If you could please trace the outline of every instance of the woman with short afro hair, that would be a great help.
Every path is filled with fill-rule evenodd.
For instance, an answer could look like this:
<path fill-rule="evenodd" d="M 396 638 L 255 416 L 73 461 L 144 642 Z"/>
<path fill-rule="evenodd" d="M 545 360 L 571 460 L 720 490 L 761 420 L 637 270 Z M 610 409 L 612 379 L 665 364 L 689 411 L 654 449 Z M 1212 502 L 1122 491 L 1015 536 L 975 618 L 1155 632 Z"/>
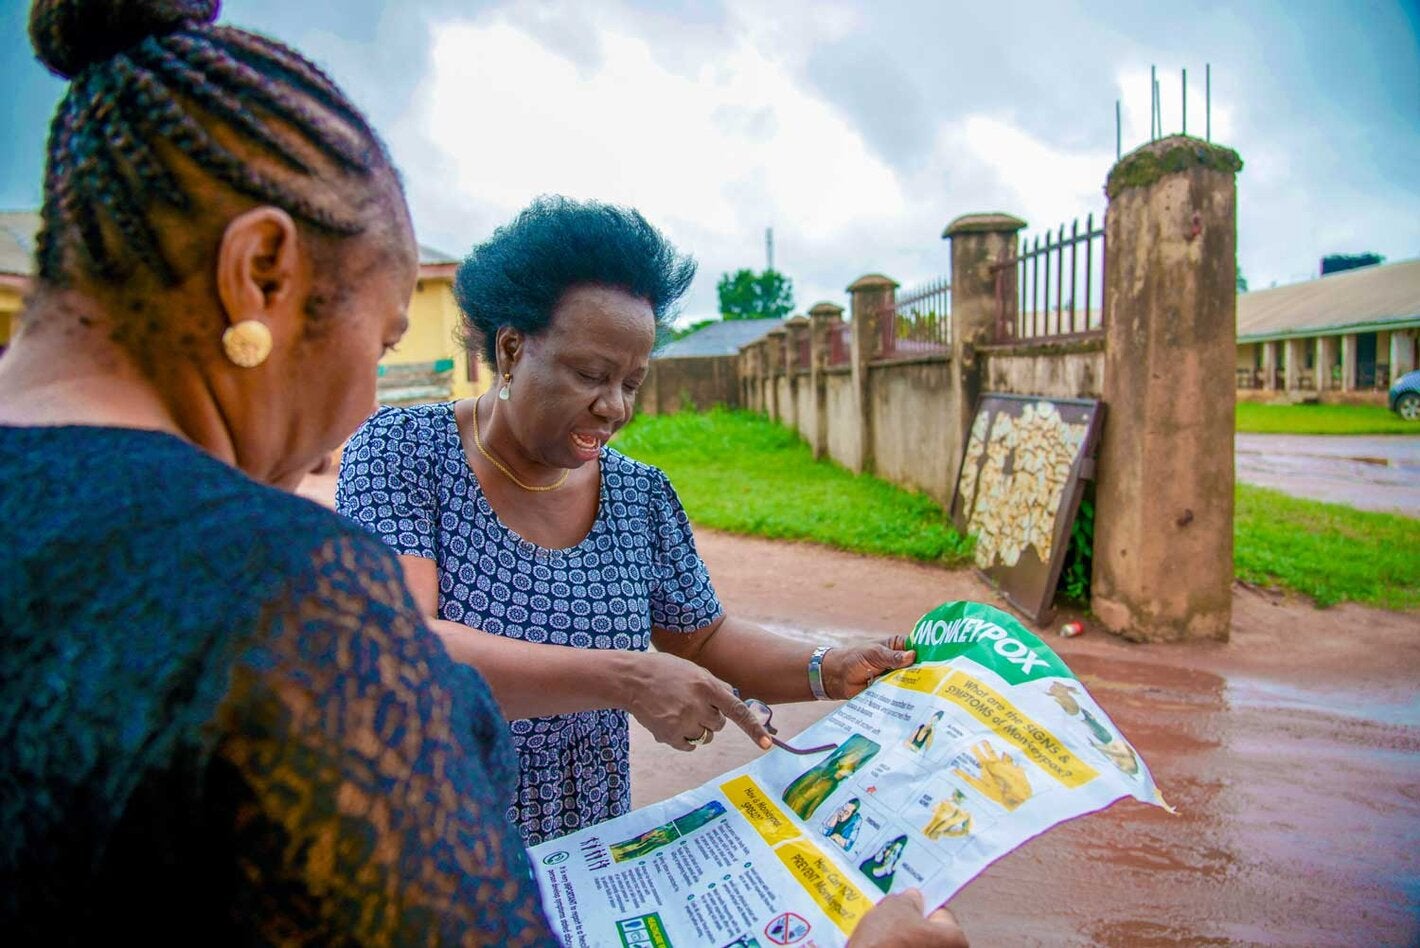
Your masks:
<path fill-rule="evenodd" d="M 817 648 L 780 637 L 727 613 L 716 595 L 684 510 L 663 472 L 620 454 L 606 443 L 628 422 L 660 327 L 693 278 L 695 267 L 634 209 L 548 196 L 538 200 L 471 252 L 457 272 L 456 291 L 470 334 L 498 372 L 494 390 L 475 400 L 380 410 L 352 439 L 345 450 L 337 494 L 338 509 L 373 530 L 398 552 L 416 601 L 453 656 L 482 671 L 509 720 L 522 767 L 511 817 L 534 844 L 628 811 L 628 713 L 670 747 L 690 751 L 706 743 L 730 720 L 766 748 L 770 737 L 740 696 L 770 703 L 851 697 L 884 672 L 911 663 L 912 654 L 886 644 Z"/>

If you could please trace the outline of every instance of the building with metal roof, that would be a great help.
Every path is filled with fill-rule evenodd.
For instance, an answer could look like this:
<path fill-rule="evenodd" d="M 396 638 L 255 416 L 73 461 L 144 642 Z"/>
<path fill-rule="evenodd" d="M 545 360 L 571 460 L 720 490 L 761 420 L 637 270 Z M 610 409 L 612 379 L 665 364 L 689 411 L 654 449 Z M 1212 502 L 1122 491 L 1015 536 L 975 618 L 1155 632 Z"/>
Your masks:
<path fill-rule="evenodd" d="M 782 326 L 786 320 L 768 318 L 744 320 L 722 320 L 710 323 L 680 339 L 671 342 L 659 348 L 652 356 L 656 359 L 713 357 L 718 356 L 736 356 L 742 347 L 757 340 L 769 332 Z"/>
<path fill-rule="evenodd" d="M 1393 379 L 1417 367 L 1417 339 L 1420 335 L 1420 263 L 1419 259 L 1343 271 L 1300 283 L 1240 294 L 1237 301 L 1237 383 L 1239 389 L 1300 394 L 1331 392 L 1384 391 Z"/>

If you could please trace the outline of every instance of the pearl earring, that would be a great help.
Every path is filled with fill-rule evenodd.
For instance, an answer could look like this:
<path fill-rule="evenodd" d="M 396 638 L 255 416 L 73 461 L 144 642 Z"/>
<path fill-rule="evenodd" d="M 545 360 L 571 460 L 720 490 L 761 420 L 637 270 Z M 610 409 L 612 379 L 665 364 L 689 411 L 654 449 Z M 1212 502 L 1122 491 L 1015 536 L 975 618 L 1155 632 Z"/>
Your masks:
<path fill-rule="evenodd" d="M 510 390 L 509 386 L 511 381 L 511 373 L 503 373 L 503 384 L 498 393 L 499 400 L 507 401 L 510 397 Z"/>

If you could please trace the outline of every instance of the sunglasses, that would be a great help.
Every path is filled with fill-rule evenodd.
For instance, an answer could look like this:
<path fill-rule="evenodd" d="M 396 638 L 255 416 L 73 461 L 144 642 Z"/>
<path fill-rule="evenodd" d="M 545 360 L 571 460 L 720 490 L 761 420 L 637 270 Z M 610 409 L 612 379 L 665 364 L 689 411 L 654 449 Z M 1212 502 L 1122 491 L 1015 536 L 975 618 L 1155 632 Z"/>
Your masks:
<path fill-rule="evenodd" d="M 777 730 L 772 724 L 773 711 L 768 705 L 754 698 L 743 699 L 744 703 L 754 713 L 766 731 L 770 734 L 774 745 L 795 755 L 812 755 L 836 749 L 837 744 L 832 743 L 806 748 L 797 748 L 780 739 L 776 736 Z"/>

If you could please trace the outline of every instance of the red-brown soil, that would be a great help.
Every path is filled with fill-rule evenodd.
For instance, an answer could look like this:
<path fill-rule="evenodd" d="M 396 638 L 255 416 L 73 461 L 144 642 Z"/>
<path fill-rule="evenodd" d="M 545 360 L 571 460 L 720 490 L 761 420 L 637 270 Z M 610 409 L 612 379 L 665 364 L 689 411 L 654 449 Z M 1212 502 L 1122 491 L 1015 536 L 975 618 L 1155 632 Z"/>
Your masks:
<path fill-rule="evenodd" d="M 1003 858 L 965 888 L 952 905 L 975 945 L 1003 944 L 1420 944 L 1420 648 L 1420 616 L 1349 606 L 1327 609 L 1239 586 L 1235 593 L 1233 635 L 1230 644 L 1133 645 L 1092 627 L 1079 639 L 1055 636 L 1062 616 L 1044 634 L 1143 755 L 1178 816 L 1130 801 L 1057 828 Z M 700 530 L 697 537 L 726 607 L 777 631 L 813 640 L 847 641 L 907 632 L 924 611 L 958 597 L 994 602 L 994 593 L 970 573 L 851 555 L 816 547 L 733 537 Z M 634 727 L 632 763 L 635 804 L 642 805 L 695 786 L 750 759 L 755 748 L 727 730 L 709 747 L 685 754 L 656 744 Z M 785 707 L 775 718 L 789 736 L 832 707 L 824 703 Z"/>

